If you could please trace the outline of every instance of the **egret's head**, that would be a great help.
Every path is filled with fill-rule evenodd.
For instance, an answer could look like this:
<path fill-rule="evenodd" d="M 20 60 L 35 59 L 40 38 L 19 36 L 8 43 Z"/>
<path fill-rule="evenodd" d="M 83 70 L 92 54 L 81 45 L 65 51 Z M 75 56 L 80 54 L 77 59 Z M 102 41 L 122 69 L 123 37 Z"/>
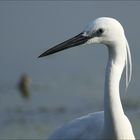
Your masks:
<path fill-rule="evenodd" d="M 102 17 L 97 19 L 96 20 L 91 22 L 85 29 L 83 32 L 85 33 L 83 35 L 87 36 L 91 36 L 93 38 L 91 38 L 86 42 L 90 44 L 91 43 L 101 43 L 107 45 L 111 45 L 116 42 L 121 41 L 123 38 L 124 40 L 124 32 L 123 28 L 119 22 L 115 19 L 106 17 Z"/>
<path fill-rule="evenodd" d="M 74 37 L 68 40 L 53 47 L 42 54 L 38 57 L 43 57 L 69 48 L 84 44 L 99 43 L 107 45 L 114 45 L 112 44 L 121 41 L 121 39 L 124 39 L 124 32 L 123 28 L 120 23 L 116 20 L 112 18 L 104 17 L 102 17 L 97 19 L 96 20 L 91 22 L 81 33 Z"/>

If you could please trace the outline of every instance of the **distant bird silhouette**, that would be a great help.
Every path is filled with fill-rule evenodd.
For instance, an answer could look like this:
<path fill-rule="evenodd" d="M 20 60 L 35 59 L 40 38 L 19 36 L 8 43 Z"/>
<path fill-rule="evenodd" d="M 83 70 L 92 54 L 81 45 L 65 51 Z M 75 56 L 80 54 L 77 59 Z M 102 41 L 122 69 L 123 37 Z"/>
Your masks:
<path fill-rule="evenodd" d="M 30 89 L 31 79 L 30 78 L 27 74 L 23 74 L 20 79 L 18 86 L 18 87 L 23 98 L 28 99 L 30 98 L 31 94 L 30 93 Z"/>

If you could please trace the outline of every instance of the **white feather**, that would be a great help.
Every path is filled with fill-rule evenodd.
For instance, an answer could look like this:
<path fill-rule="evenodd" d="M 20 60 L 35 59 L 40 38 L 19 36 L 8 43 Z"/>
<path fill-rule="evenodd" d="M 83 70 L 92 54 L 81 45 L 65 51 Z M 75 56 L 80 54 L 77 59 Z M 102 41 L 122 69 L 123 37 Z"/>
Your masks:
<path fill-rule="evenodd" d="M 127 39 L 126 40 L 126 53 L 127 51 L 126 56 L 126 91 L 128 87 L 131 80 L 132 72 L 132 61 L 131 54 L 129 46 Z"/>

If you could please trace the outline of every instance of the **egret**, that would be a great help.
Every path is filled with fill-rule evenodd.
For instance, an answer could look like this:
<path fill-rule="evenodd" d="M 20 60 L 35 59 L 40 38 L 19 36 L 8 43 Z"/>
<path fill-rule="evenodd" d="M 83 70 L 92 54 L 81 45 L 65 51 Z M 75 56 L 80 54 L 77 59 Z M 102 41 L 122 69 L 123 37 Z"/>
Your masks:
<path fill-rule="evenodd" d="M 38 57 L 43 57 L 57 52 L 66 49 L 80 45 L 85 44 L 103 44 L 107 46 L 108 52 L 108 60 L 106 68 L 105 76 L 104 97 L 104 111 L 97 112 L 88 114 L 88 115 L 78 118 L 68 123 L 61 128 L 57 129 L 49 138 L 49 140 L 93 140 L 102 139 L 100 140 L 107 139 L 114 139 L 118 140 L 135 139 L 135 138 L 131 124 L 129 120 L 125 114 L 122 106 L 119 91 L 119 86 L 122 73 L 126 66 L 126 89 L 130 83 L 132 70 L 131 53 L 130 52 L 129 45 L 125 36 L 124 30 L 121 24 L 116 19 L 108 17 L 100 17 L 90 23 L 81 33 L 74 37 L 70 39 L 51 48 L 45 52 Z"/>

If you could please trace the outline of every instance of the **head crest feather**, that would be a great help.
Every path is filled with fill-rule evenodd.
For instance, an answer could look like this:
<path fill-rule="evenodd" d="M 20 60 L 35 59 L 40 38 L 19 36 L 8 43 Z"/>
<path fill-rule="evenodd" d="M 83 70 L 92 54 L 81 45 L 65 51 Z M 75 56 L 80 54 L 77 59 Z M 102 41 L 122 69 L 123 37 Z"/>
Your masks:
<path fill-rule="evenodd" d="M 131 80 L 132 72 L 132 61 L 131 54 L 129 46 L 127 39 L 126 40 L 126 59 L 125 63 L 126 67 L 126 91 L 128 87 Z"/>

